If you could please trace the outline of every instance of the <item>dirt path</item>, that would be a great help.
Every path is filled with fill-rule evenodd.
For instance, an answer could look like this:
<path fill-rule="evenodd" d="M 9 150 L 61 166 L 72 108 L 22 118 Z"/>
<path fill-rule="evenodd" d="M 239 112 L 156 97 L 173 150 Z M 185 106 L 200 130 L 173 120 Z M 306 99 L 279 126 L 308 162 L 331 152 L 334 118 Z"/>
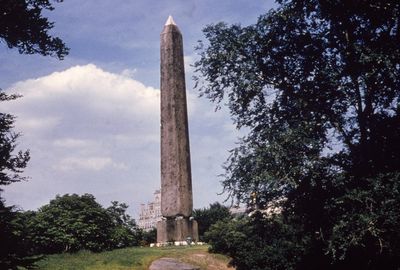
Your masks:
<path fill-rule="evenodd" d="M 207 252 L 203 251 L 205 252 L 200 251 L 195 253 L 189 254 L 186 255 L 179 259 L 182 261 L 190 264 L 199 266 L 202 270 L 234 270 L 236 269 L 232 267 L 228 267 L 229 260 L 222 256 L 217 254 L 211 254 Z"/>

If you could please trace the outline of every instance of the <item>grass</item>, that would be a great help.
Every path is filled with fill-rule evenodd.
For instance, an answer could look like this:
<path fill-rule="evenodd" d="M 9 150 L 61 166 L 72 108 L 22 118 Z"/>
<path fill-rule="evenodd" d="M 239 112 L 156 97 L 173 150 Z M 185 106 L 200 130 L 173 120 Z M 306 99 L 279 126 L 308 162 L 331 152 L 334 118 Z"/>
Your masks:
<path fill-rule="evenodd" d="M 152 261 L 162 257 L 169 257 L 176 258 L 184 262 L 199 266 L 203 270 L 218 270 L 233 269 L 227 267 L 229 260 L 227 257 L 216 254 L 211 254 L 207 252 L 208 246 L 194 246 L 190 247 L 172 247 L 158 248 L 140 247 L 120 249 L 98 253 L 94 253 L 87 251 L 83 251 L 72 254 L 61 254 L 49 255 L 37 263 L 39 270 L 75 270 L 79 269 L 90 270 L 144 270 L 148 269 Z"/>

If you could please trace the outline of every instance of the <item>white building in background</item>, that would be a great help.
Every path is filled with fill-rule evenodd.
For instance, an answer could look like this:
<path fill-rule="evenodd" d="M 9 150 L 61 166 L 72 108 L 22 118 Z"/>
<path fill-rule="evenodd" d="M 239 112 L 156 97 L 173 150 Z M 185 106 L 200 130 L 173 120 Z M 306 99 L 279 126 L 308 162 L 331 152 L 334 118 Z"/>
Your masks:
<path fill-rule="evenodd" d="M 243 206 L 234 206 L 230 208 L 229 209 L 229 210 L 231 214 L 231 215 L 236 216 L 241 216 L 246 214 L 247 208 L 248 207 L 246 207 L 242 205 Z"/>
<path fill-rule="evenodd" d="M 146 231 L 150 231 L 151 229 L 156 228 L 157 222 L 161 220 L 162 217 L 161 212 L 161 194 L 160 190 L 156 190 L 154 193 L 154 201 L 150 202 L 146 204 L 141 204 L 141 208 L 140 211 L 138 224 L 139 228 L 140 228 Z"/>

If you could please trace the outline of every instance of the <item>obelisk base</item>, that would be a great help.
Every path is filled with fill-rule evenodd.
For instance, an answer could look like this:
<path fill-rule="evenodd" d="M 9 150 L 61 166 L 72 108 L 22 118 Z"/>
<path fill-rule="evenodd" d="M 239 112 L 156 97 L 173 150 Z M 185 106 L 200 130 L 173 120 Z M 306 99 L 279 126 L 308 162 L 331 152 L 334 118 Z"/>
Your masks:
<path fill-rule="evenodd" d="M 173 244 L 178 245 L 182 245 L 194 243 L 198 242 L 198 226 L 197 222 L 192 218 L 190 218 L 179 216 L 175 218 L 167 218 L 162 220 L 157 223 L 157 243 L 161 245 Z"/>

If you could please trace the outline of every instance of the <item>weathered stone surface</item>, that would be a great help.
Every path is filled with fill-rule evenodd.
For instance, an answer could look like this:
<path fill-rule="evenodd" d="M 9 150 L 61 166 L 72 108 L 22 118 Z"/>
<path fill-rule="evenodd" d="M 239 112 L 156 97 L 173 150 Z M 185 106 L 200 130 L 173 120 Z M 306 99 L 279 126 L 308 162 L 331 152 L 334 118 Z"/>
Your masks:
<path fill-rule="evenodd" d="M 198 226 L 198 225 L 197 221 L 193 219 L 191 222 L 192 222 L 192 226 L 191 224 L 192 230 L 192 237 L 193 241 L 197 243 L 199 241 Z"/>
<path fill-rule="evenodd" d="M 190 237 L 193 242 L 198 242 L 198 226 L 196 221 L 190 218 L 182 217 L 180 217 L 163 219 L 157 223 L 157 243 L 177 242 L 186 241 Z"/>
<path fill-rule="evenodd" d="M 184 263 L 172 258 L 162 258 L 152 262 L 150 266 L 149 270 L 196 270 L 200 269 L 199 267 Z"/>
<path fill-rule="evenodd" d="M 167 22 L 161 34 L 161 63 L 160 67 L 161 71 L 161 147 L 161 212 L 163 216 L 167 218 L 179 216 L 190 217 L 192 213 L 193 204 L 192 197 L 192 188 L 190 154 L 188 127 L 187 108 L 184 67 L 182 34 L 171 18 Z"/>

